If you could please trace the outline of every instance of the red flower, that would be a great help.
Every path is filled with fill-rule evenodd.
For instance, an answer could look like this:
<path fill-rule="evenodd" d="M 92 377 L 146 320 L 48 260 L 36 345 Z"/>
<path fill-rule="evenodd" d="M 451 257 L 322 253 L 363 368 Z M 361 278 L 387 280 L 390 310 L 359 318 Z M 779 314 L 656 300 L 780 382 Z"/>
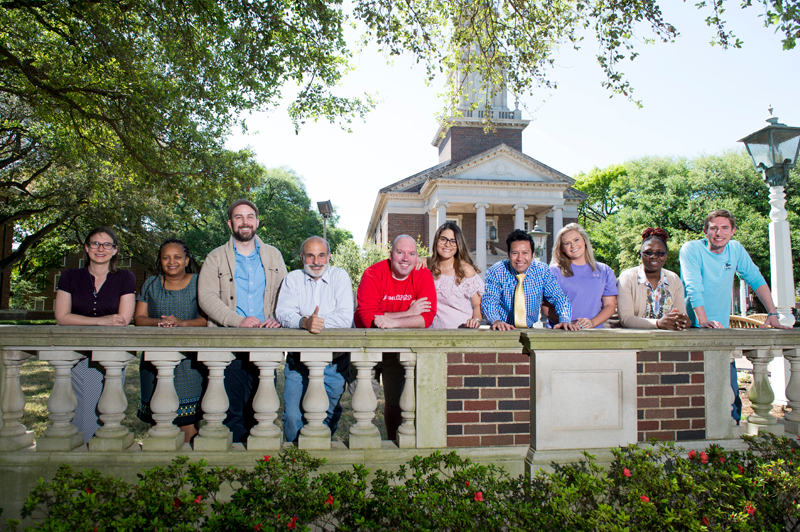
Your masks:
<path fill-rule="evenodd" d="M 724 457 L 720 457 L 720 463 L 724 463 L 726 462 L 726 458 Z"/>
<path fill-rule="evenodd" d="M 296 524 L 298 517 L 295 516 L 294 518 L 293 516 L 287 526 L 287 528 L 291 529 L 295 529 L 297 525 Z"/>
<path fill-rule="evenodd" d="M 93 489 L 89 487 L 88 487 L 84 489 L 87 494 L 91 494 L 93 493 Z"/>
<path fill-rule="evenodd" d="M 202 502 L 202 496 L 200 495 L 198 495 L 194 501 L 195 504 L 201 504 Z"/>
<path fill-rule="evenodd" d="M 95 526 L 93 530 L 95 531 L 93 532 L 97 532 L 97 527 Z"/>
<path fill-rule="evenodd" d="M 255 525 L 254 530 L 259 531 L 263 530 L 262 529 L 262 524 L 258 523 L 260 524 Z"/>
<path fill-rule="evenodd" d="M 269 462 L 271 457 L 269 455 L 265 455 L 264 458 L 265 463 L 268 463 Z"/>
<path fill-rule="evenodd" d="M 468 487 L 470 483 L 468 482 L 470 481 L 465 481 L 465 486 L 466 486 Z"/>
<path fill-rule="evenodd" d="M 474 496 L 474 501 L 479 502 L 483 502 L 484 499 L 483 498 L 482 492 L 478 491 L 480 492 L 476 492 Z"/>
<path fill-rule="evenodd" d="M 702 524 L 708 526 L 710 523 L 707 517 L 703 517 L 702 520 Z"/>
<path fill-rule="evenodd" d="M 650 500 L 648 496 L 642 495 L 640 498 L 642 502 L 646 502 L 644 503 L 650 502 Z"/>
<path fill-rule="evenodd" d="M 334 501 L 334 498 L 329 493 L 329 496 L 325 503 L 323 504 L 328 505 L 333 505 Z"/>
<path fill-rule="evenodd" d="M 691 450 L 688 454 L 688 459 L 690 460 L 694 460 L 696 456 L 696 454 L 695 450 Z"/>
<path fill-rule="evenodd" d="M 749 502 L 746 507 L 747 514 L 748 513 L 751 517 L 756 511 L 756 510 Z"/>
<path fill-rule="evenodd" d="M 631 477 L 632 475 L 631 471 L 627 468 L 624 468 L 623 473 L 624 476 L 627 477 Z"/>
<path fill-rule="evenodd" d="M 699 457 L 700 455 L 700 459 L 701 463 L 706 464 L 708 463 L 708 455 L 703 451 L 701 451 Z"/>
<path fill-rule="evenodd" d="M 181 503 L 181 501 L 176 497 L 173 502 L 173 507 L 177 508 L 180 507 Z"/>

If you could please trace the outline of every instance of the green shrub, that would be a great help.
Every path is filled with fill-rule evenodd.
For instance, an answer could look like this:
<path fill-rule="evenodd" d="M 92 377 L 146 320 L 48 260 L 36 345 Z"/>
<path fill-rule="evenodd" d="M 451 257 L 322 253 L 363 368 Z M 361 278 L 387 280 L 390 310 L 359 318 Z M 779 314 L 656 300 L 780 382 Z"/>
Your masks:
<path fill-rule="evenodd" d="M 796 457 L 797 443 L 765 433 L 757 437 L 744 437 L 750 447 L 746 452 L 728 451 L 713 445 L 704 451 L 686 451 L 669 443 L 613 448 L 614 461 L 606 472 L 589 453 L 581 463 L 555 466 L 553 472 L 512 478 L 499 467 L 478 465 L 453 453 L 416 457 L 396 472 L 378 470 L 369 481 L 369 470 L 356 464 L 351 471 L 317 473 L 324 460 L 315 459 L 293 447 L 277 456 L 264 456 L 253 469 L 210 468 L 202 461 L 191 465 L 185 457 L 176 458 L 170 466 L 144 472 L 135 486 L 90 470 L 77 473 L 64 464 L 51 482 L 40 481 L 24 505 L 23 516 L 39 520 L 25 530 L 66 531 L 156 530 L 257 531 L 308 530 L 312 526 L 351 531 L 585 530 L 589 531 L 700 530 L 800 530 L 800 466 Z M 222 485 L 234 491 L 227 501 L 218 497 Z M 15 530 L 19 524 L 9 520 L 8 529 Z"/>

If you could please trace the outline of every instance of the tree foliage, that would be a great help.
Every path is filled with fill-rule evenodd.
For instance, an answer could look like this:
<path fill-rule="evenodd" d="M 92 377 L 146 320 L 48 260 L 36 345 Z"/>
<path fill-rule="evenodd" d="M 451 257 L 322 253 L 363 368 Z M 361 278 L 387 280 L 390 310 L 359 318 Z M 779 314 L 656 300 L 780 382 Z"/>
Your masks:
<path fill-rule="evenodd" d="M 602 181 L 606 188 L 597 187 L 590 194 L 590 201 L 612 196 L 620 208 L 597 221 L 590 216 L 585 221 L 597 258 L 618 272 L 638 264 L 642 230 L 648 227 L 663 227 L 671 236 L 669 243 L 670 251 L 665 267 L 679 273 L 678 251 L 684 242 L 704 237 L 703 224 L 706 215 L 715 209 L 728 209 L 735 215 L 738 227 L 734 238 L 742 243 L 766 279 L 770 277 L 769 224 L 769 188 L 755 170 L 745 150 L 691 159 L 671 157 L 646 157 L 579 176 L 576 187 L 586 191 Z M 794 278 L 800 281 L 800 218 L 797 213 L 800 206 L 800 173 L 792 169 L 786 190 L 788 219 L 792 231 Z M 596 180 L 597 175 L 615 176 L 607 181 Z"/>

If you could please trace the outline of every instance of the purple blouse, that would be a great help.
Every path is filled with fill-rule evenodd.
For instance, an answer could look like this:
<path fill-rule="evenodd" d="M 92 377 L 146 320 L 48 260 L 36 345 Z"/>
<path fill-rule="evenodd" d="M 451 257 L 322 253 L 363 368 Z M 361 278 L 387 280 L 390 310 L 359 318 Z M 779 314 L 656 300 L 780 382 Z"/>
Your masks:
<path fill-rule="evenodd" d="M 592 319 L 602 310 L 602 296 L 618 296 L 617 284 L 615 275 L 611 268 L 600 262 L 596 262 L 597 269 L 593 271 L 589 265 L 571 265 L 573 276 L 564 278 L 558 265 L 552 265 L 550 268 L 558 283 L 569 299 L 572 306 L 572 319 L 583 318 Z M 595 328 L 604 328 L 604 322 Z M 553 323 L 547 325 L 552 328 Z"/>
<path fill-rule="evenodd" d="M 435 329 L 455 329 L 462 325 L 473 316 L 472 296 L 477 293 L 483 296 L 484 292 L 484 280 L 477 274 L 472 277 L 463 279 L 461 283 L 457 285 L 455 276 L 440 275 L 439 279 L 435 279 L 437 299 L 437 313 L 430 328 Z"/>
<path fill-rule="evenodd" d="M 118 313 L 120 300 L 123 295 L 135 293 L 136 289 L 136 283 L 134 274 L 127 270 L 118 270 L 115 274 L 109 273 L 99 291 L 95 292 L 94 278 L 87 268 L 67 269 L 62 273 L 57 288 L 72 295 L 72 306 L 71 313 L 89 317 L 100 317 Z"/>

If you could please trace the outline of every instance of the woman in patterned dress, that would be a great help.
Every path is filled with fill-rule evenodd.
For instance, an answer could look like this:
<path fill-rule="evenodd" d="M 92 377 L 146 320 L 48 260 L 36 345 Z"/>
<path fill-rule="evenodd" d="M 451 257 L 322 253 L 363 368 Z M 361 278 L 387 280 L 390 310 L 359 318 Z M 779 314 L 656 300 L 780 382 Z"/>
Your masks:
<path fill-rule="evenodd" d="M 197 266 L 186 244 L 179 240 L 167 240 L 160 248 L 156 264 L 158 275 L 151 276 L 144 283 L 137 299 L 134 323 L 138 326 L 155 326 L 164 328 L 183 327 L 205 327 L 208 321 L 200 315 L 197 299 Z M 179 398 L 179 408 L 174 423 L 179 426 L 187 443 L 196 434 L 201 416 L 199 405 L 202 397 L 204 379 L 201 364 L 196 361 L 196 357 L 186 357 L 174 369 L 174 385 Z M 143 421 L 153 424 L 150 401 L 155 390 L 157 370 L 153 364 L 143 360 L 140 367 L 141 395 L 137 416 Z"/>
<path fill-rule="evenodd" d="M 57 324 L 63 326 L 128 326 L 134 311 L 136 282 L 133 273 L 127 270 L 117 270 L 117 264 L 119 247 L 115 233 L 107 227 L 99 227 L 90 232 L 84 242 L 85 255 L 83 268 L 65 270 L 59 280 L 54 310 Z M 96 411 L 103 385 L 103 367 L 97 362 L 91 362 L 85 357 L 72 370 L 72 386 L 78 402 L 72 422 L 84 435 L 84 443 L 88 443 L 100 425 Z"/>
<path fill-rule="evenodd" d="M 452 222 L 447 222 L 437 229 L 434 239 L 434 247 L 427 265 L 434 277 L 437 295 L 437 313 L 431 326 L 432 329 L 463 328 L 477 328 L 481 321 L 481 299 L 484 292 L 484 283 L 470 257 L 466 241 L 458 225 Z"/>
<path fill-rule="evenodd" d="M 683 330 L 691 325 L 686 312 L 683 283 L 678 275 L 663 268 L 668 252 L 667 241 L 670 235 L 662 228 L 646 228 L 642 234 L 643 241 L 640 252 L 642 264 L 621 273 L 618 282 L 618 312 L 621 326 L 629 328 L 641 328 Z"/>

